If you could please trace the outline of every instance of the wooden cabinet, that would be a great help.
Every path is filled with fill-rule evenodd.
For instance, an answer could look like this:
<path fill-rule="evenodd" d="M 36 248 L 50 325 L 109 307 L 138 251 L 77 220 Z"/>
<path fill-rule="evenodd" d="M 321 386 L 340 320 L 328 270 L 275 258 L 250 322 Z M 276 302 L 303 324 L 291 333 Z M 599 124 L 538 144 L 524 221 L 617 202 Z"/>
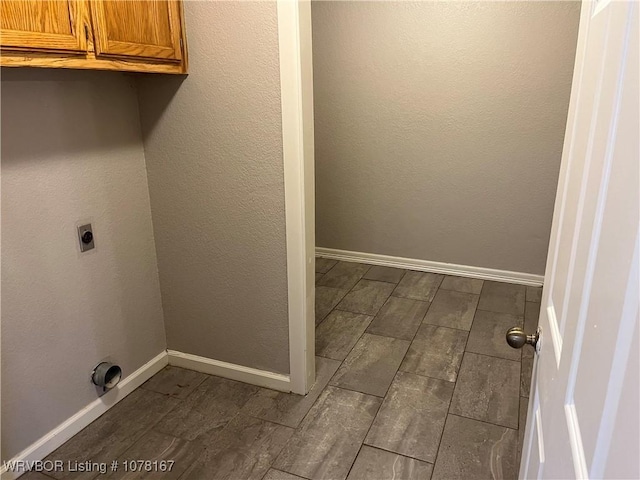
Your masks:
<path fill-rule="evenodd" d="M 81 52 L 87 50 L 86 37 L 84 33 L 82 11 L 75 3 L 56 0 L 1 0 L 0 5 L 1 48 L 59 50 Z"/>
<path fill-rule="evenodd" d="M 177 2 L 140 0 L 116 1 L 93 0 L 91 4 L 96 52 L 100 55 L 109 55 L 125 57 L 141 57 L 177 61 L 181 60 L 180 13 Z"/>
<path fill-rule="evenodd" d="M 187 58 L 185 34 L 181 2 L 177 0 L 0 0 L 0 42 L 1 48 L 0 65 L 5 66 L 25 66 L 59 68 L 101 69 L 164 73 L 187 73 Z"/>

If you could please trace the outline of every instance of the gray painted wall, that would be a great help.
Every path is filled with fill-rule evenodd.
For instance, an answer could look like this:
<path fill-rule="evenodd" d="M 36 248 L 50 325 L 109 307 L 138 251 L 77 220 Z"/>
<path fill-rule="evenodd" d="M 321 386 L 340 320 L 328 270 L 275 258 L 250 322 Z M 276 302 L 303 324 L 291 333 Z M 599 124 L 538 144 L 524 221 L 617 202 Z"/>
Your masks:
<path fill-rule="evenodd" d="M 2 460 L 7 460 L 99 397 L 89 380 L 92 367 L 108 358 L 121 364 L 125 377 L 166 348 L 153 233 L 135 86 L 128 77 L 118 73 L 27 69 L 2 69 L 2 176 L 1 180 L 2 228 L 2 333 L 1 356 L 2 397 Z M 77 242 L 76 221 L 91 217 L 96 237 L 96 250 L 80 255 Z"/>
<path fill-rule="evenodd" d="M 540 274 L 544 271 L 574 63 L 580 3 L 562 2 L 312 2 L 313 32 L 316 166 L 316 234 L 317 246 Z"/>
<path fill-rule="evenodd" d="M 185 2 L 190 59 L 190 74 L 185 79 L 163 76 L 147 76 L 139 82 L 139 98 L 168 344 L 169 348 L 214 359 L 280 373 L 289 372 L 284 191 L 276 2 Z"/>

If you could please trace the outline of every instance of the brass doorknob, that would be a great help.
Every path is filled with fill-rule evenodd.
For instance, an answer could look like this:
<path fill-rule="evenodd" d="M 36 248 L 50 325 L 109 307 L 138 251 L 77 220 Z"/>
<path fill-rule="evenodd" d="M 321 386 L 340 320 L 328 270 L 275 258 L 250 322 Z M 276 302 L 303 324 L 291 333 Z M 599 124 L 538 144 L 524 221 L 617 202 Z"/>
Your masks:
<path fill-rule="evenodd" d="M 506 336 L 506 340 L 509 345 L 513 348 L 517 349 L 522 348 L 525 344 L 529 344 L 535 348 L 539 338 L 539 332 L 537 332 L 533 335 L 527 335 L 521 327 L 512 327 L 507 331 Z"/>

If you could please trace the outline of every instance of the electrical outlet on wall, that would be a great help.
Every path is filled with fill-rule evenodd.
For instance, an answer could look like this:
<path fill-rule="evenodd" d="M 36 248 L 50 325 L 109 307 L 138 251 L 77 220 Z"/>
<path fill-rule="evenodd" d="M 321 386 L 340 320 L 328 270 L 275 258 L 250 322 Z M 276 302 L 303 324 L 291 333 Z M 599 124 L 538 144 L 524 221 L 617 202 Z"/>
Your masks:
<path fill-rule="evenodd" d="M 94 249 L 95 245 L 95 240 L 93 230 L 91 223 L 86 223 L 77 226 L 78 237 L 80 249 L 81 252 L 86 252 L 86 251 Z"/>

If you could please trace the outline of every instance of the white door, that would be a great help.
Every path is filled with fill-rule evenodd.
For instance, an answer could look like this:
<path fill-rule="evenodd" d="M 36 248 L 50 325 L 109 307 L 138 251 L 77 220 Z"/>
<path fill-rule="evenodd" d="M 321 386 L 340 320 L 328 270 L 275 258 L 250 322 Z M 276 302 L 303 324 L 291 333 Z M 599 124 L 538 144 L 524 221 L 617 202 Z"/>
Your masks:
<path fill-rule="evenodd" d="M 539 352 L 536 356 L 520 474 L 520 478 L 634 478 L 640 478 L 639 357 L 640 347 L 638 326 L 639 272 L 638 244 L 639 240 L 639 60 L 640 52 L 638 30 L 639 4 L 635 1 L 599 0 L 582 4 L 574 77 L 545 278 L 540 319 L 541 337 Z"/>

